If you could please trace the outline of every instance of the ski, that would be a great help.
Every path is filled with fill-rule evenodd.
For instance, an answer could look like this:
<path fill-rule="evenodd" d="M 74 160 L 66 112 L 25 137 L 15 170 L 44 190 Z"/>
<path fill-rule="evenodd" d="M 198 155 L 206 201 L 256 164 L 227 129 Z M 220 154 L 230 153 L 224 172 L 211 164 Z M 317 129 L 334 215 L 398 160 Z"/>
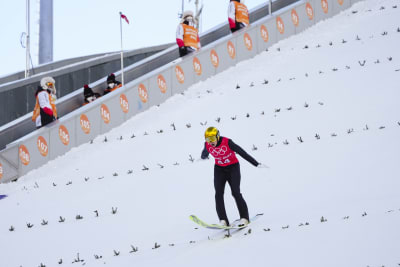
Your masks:
<path fill-rule="evenodd" d="M 208 229 L 219 230 L 225 230 L 238 229 L 242 229 L 246 227 L 252 222 L 257 219 L 264 214 L 262 213 L 258 214 L 256 214 L 256 215 L 250 218 L 250 223 L 247 225 L 242 226 L 238 226 L 237 223 L 241 220 L 239 219 L 235 220 L 230 226 L 224 226 L 216 224 L 209 224 L 205 222 L 200 219 L 195 215 L 191 215 L 189 216 L 190 220 L 191 220 L 197 224 Z"/>
<path fill-rule="evenodd" d="M 190 215 L 189 217 L 192 221 L 201 226 L 210 229 L 219 230 L 223 230 L 230 229 L 230 226 L 224 226 L 216 224 L 209 224 L 205 222 L 200 219 L 195 215 Z"/>

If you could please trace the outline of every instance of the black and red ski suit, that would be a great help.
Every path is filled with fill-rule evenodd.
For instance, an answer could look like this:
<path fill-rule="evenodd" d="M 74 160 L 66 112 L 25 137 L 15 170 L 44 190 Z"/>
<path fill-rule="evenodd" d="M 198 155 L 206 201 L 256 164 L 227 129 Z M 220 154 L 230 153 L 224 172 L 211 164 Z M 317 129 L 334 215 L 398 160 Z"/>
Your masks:
<path fill-rule="evenodd" d="M 240 191 L 240 183 L 241 177 L 239 161 L 237 159 L 235 153 L 237 153 L 243 158 L 253 165 L 258 166 L 258 162 L 239 146 L 235 144 L 232 140 L 221 136 L 218 141 L 216 147 L 211 146 L 206 141 L 201 156 L 202 159 L 207 159 L 210 153 L 215 158 L 214 175 L 215 198 L 217 214 L 220 220 L 225 220 L 229 224 L 225 208 L 224 199 L 224 193 L 226 181 L 230 185 L 232 196 L 234 197 L 239 213 L 240 217 L 249 220 L 249 214 L 247 205 Z"/>

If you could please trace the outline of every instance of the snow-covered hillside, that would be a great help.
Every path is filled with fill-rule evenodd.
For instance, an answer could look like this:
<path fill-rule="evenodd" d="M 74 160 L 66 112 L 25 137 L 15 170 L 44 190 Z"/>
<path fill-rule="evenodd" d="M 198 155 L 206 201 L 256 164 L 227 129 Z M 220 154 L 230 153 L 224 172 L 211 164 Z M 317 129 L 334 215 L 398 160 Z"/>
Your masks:
<path fill-rule="evenodd" d="M 32 172 L 13 183 L 0 185 L 0 194 L 9 196 L 0 200 L 0 266 L 119 266 L 301 266 L 400 266 L 400 260 L 400 58 L 400 0 L 367 0 L 354 5 L 351 9 L 277 44 L 258 56 L 192 87 L 181 95 L 174 96 L 165 103 L 140 114 L 123 125 Z M 188 219 L 191 213 L 210 223 L 219 222 L 215 210 L 213 180 L 213 160 L 199 160 L 204 143 L 204 130 L 210 126 L 216 126 L 222 135 L 230 138 L 270 169 L 259 169 L 240 158 L 242 177 L 241 188 L 251 215 L 265 214 L 247 228 L 226 239 L 223 232 L 201 228 Z M 226 209 L 231 222 L 239 216 L 228 185 L 225 194 Z"/>

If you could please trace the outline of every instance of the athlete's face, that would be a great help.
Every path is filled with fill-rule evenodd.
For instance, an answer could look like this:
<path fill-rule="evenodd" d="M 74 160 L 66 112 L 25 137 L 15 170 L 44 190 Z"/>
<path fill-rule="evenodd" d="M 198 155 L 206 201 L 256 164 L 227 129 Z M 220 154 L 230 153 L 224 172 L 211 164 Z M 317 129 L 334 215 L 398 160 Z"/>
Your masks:
<path fill-rule="evenodd" d="M 217 143 L 217 140 L 213 142 L 209 142 L 210 145 L 214 147 L 216 147 Z"/>

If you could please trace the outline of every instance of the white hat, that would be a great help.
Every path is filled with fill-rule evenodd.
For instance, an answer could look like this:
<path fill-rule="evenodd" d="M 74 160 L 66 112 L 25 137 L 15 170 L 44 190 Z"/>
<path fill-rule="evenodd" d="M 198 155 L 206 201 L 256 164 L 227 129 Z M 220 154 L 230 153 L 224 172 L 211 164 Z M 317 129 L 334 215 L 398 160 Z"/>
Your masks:
<path fill-rule="evenodd" d="M 43 77 L 40 82 L 41 87 L 46 90 L 48 89 L 51 90 L 52 94 L 56 94 L 55 81 L 52 77 L 48 76 L 49 77 Z M 49 84 L 52 84 L 52 86 L 49 86 Z"/>
<path fill-rule="evenodd" d="M 186 17 L 190 17 L 190 15 L 193 19 L 194 21 L 194 15 L 192 11 L 188 10 L 187 10 L 183 12 L 181 22 L 182 23 L 184 22 Z"/>

